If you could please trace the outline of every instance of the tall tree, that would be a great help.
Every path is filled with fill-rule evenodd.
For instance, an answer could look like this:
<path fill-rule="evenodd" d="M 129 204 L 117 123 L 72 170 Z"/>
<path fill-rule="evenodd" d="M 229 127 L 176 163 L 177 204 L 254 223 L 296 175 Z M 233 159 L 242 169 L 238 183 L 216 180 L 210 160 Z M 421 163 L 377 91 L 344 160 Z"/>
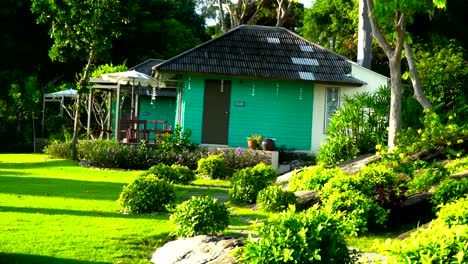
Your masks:
<path fill-rule="evenodd" d="M 281 27 L 286 23 L 287 19 L 291 16 L 295 6 L 296 3 L 297 5 L 297 0 L 296 1 L 292 0 L 277 0 L 277 4 L 278 4 L 276 11 L 277 11 L 277 18 L 276 27 Z"/>
<path fill-rule="evenodd" d="M 356 58 L 356 34 L 358 26 L 358 4 L 357 0 L 316 0 L 312 6 L 305 10 L 303 27 L 299 29 L 299 33 L 306 38 L 311 40 L 316 43 L 332 50 L 347 57 L 352 59 Z"/>
<path fill-rule="evenodd" d="M 369 69 L 371 68 L 372 52 L 372 31 L 368 15 L 368 8 L 366 0 L 359 0 L 359 13 L 358 34 L 358 38 L 357 59 L 357 63 L 362 66 Z"/>
<path fill-rule="evenodd" d="M 76 147 L 78 132 L 78 126 L 80 115 L 81 98 L 86 91 L 87 84 L 90 74 L 91 68 L 97 57 L 106 51 L 111 47 L 111 38 L 120 36 L 121 25 L 129 22 L 132 13 L 137 6 L 135 1 L 103 0 L 96 1 L 90 0 L 33 0 L 31 11 L 39 16 L 36 22 L 50 25 L 50 34 L 54 41 L 49 53 L 50 58 L 53 60 L 65 61 L 71 57 L 86 58 L 86 65 L 82 74 L 79 79 L 77 87 L 77 96 L 75 104 L 75 113 L 74 128 L 71 146 L 71 154 L 72 158 L 77 158 Z"/>
<path fill-rule="evenodd" d="M 375 0 L 376 5 L 374 5 L 374 0 L 367 0 L 372 31 L 374 37 L 384 51 L 389 61 L 391 85 L 390 122 L 389 121 L 388 142 L 389 150 L 392 151 L 397 144 L 397 134 L 401 128 L 401 101 L 402 103 L 401 62 L 402 52 L 405 47 L 406 35 L 408 21 L 415 13 L 422 12 L 426 12 L 434 9 L 434 7 L 445 7 L 445 0 L 434 0 L 430 2 L 415 0 L 408 1 L 404 0 L 399 0 L 383 1 Z"/>

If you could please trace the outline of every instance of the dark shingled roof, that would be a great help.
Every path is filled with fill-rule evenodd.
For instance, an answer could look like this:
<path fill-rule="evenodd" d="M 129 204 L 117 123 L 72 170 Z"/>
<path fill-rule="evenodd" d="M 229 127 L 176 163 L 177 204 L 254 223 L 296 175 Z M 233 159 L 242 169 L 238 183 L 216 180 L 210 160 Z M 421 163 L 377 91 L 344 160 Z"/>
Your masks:
<path fill-rule="evenodd" d="M 144 73 L 150 76 L 152 76 L 152 68 L 157 65 L 163 62 L 164 62 L 164 60 L 158 59 L 149 59 L 129 69 L 130 70 L 134 70 L 139 72 Z"/>
<path fill-rule="evenodd" d="M 313 43 L 284 28 L 244 25 L 234 29 L 227 33 L 181 54 L 154 67 L 159 72 L 206 74 L 252 78 L 259 78 L 280 80 L 307 81 L 354 85 L 358 86 L 365 83 L 350 76 L 351 70 L 351 65 L 348 59 Z"/>

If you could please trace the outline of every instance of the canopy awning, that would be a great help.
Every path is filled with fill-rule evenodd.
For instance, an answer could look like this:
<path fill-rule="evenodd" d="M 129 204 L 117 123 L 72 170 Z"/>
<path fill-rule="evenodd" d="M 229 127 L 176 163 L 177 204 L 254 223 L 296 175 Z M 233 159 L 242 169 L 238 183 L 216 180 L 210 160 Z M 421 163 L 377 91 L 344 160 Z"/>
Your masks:
<path fill-rule="evenodd" d="M 52 99 L 71 98 L 76 98 L 77 94 L 77 90 L 73 89 L 69 89 L 67 90 L 59 91 L 51 93 L 45 94 L 44 97 L 46 99 Z"/>

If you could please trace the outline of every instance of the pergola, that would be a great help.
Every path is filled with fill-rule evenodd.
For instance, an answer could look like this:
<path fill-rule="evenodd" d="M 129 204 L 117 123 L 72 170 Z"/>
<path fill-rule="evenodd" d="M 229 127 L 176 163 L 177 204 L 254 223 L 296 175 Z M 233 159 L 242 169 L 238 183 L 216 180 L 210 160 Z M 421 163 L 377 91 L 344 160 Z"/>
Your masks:
<path fill-rule="evenodd" d="M 162 78 L 155 79 L 148 75 L 134 71 L 117 73 L 105 74 L 98 78 L 91 77 L 90 80 L 93 84 L 88 95 L 88 110 L 87 129 L 88 135 L 91 131 L 92 101 L 94 95 L 93 91 L 98 89 L 111 94 L 115 93 L 116 95 L 115 105 L 114 128 L 115 139 L 119 141 L 120 139 L 120 116 L 121 98 L 122 94 L 127 94 L 131 95 L 131 114 L 130 119 L 135 121 L 136 125 L 138 121 L 139 103 L 139 96 L 142 95 L 151 96 L 152 100 L 156 98 L 159 88 L 176 88 L 177 84 L 171 82 L 171 80 L 162 81 Z M 111 124 L 111 109 L 109 108 L 107 112 L 107 122 L 105 130 L 107 133 L 107 139 L 110 139 L 110 134 L 112 133 Z M 108 103 L 109 107 L 113 105 L 112 96 L 108 96 Z"/>
<path fill-rule="evenodd" d="M 59 102 L 60 104 L 60 116 L 63 116 L 63 112 L 65 100 L 66 98 L 75 99 L 77 95 L 77 90 L 73 89 L 67 89 L 69 90 L 59 91 L 55 92 L 46 94 L 43 95 L 42 119 L 41 126 L 42 124 L 42 137 L 44 137 L 44 130 L 45 112 L 46 102 Z"/>

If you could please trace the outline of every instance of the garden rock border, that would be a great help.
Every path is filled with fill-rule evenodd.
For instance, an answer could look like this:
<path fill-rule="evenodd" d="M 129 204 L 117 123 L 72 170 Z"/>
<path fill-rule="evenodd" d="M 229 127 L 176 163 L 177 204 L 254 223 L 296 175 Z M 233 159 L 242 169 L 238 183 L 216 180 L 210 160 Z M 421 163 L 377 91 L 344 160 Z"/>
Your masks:
<path fill-rule="evenodd" d="M 230 252 L 237 248 L 244 245 L 244 238 L 237 238 L 230 236 L 213 236 L 202 235 L 190 238 L 183 238 L 166 243 L 165 245 L 155 251 L 152 256 L 151 261 L 156 264 L 233 264 L 237 262 Z"/>

